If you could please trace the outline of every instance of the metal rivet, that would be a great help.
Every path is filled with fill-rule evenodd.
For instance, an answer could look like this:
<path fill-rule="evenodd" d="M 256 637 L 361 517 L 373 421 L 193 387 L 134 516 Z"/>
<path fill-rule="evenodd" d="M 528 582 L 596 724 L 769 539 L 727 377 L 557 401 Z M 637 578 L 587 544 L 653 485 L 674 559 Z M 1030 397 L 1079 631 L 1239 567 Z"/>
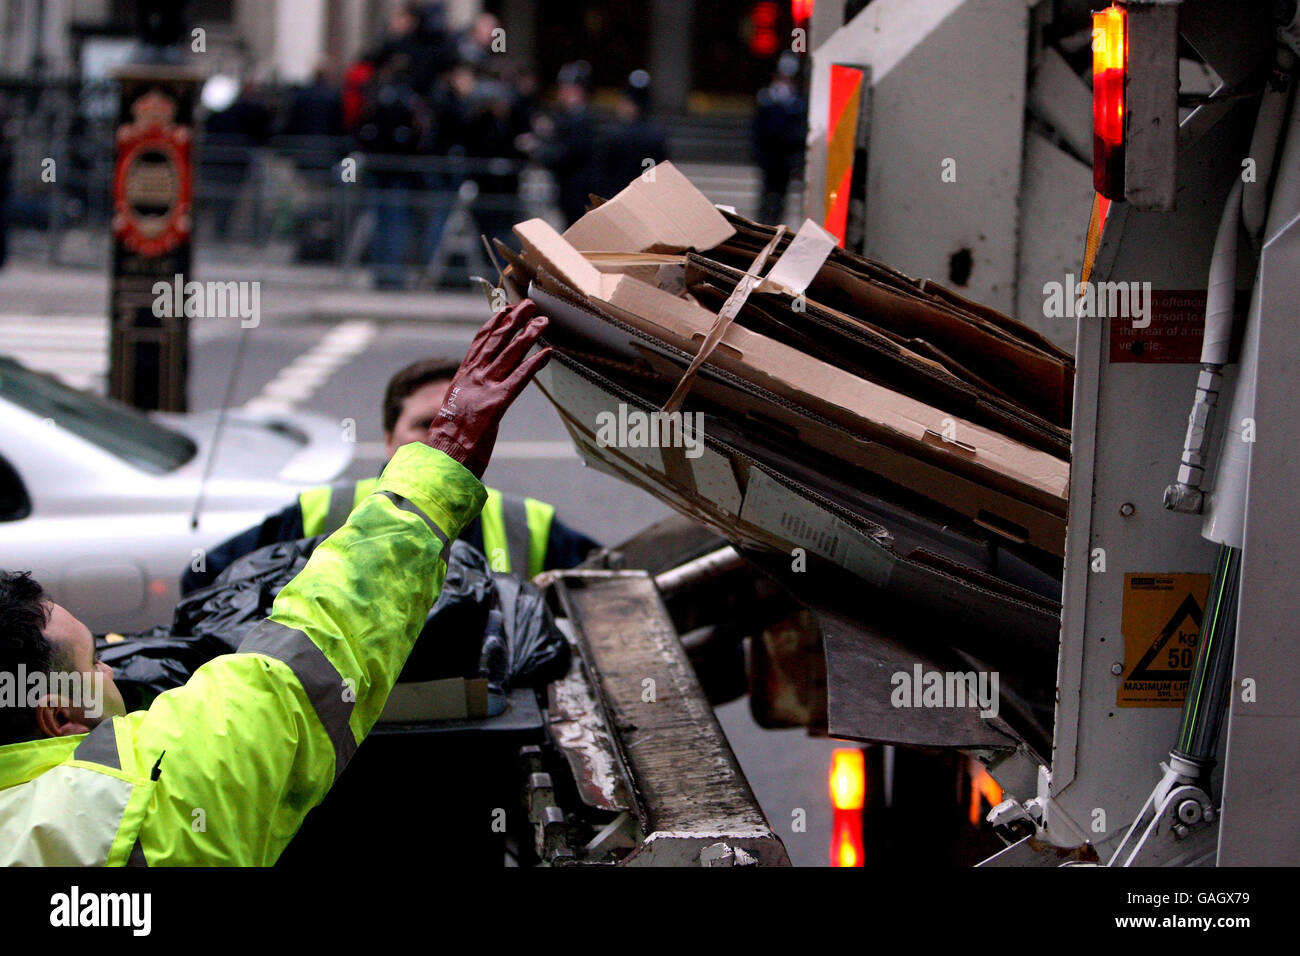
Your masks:
<path fill-rule="evenodd" d="M 1135 512 L 1135 506 L 1131 503 L 1125 502 L 1127 503 L 1122 504 L 1119 510 L 1121 515 L 1127 517 L 1132 516 Z"/>
<path fill-rule="evenodd" d="M 1112 674 L 1116 676 L 1121 676 L 1123 672 L 1123 665 L 1119 662 L 1112 664 L 1110 669 Z"/>

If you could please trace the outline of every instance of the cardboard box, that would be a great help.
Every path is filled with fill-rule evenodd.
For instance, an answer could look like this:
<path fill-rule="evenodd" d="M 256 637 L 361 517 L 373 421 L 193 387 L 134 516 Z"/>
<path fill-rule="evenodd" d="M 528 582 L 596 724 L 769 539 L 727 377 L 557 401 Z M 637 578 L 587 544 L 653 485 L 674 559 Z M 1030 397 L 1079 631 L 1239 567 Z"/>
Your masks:
<path fill-rule="evenodd" d="M 412 723 L 456 719 L 489 717 L 488 702 L 488 683 L 486 679 L 445 678 L 436 680 L 417 682 L 400 682 L 394 685 L 379 719 L 380 723 Z"/>
<path fill-rule="evenodd" d="M 889 529 L 854 516 L 798 484 L 710 438 L 702 456 L 672 462 L 664 449 L 603 445 L 599 439 L 599 415 L 623 404 L 646 410 L 652 407 L 572 358 L 560 355 L 538 374 L 537 384 L 557 409 L 586 464 L 646 490 L 681 513 L 709 527 L 741 547 L 789 556 L 799 547 L 828 560 L 872 586 L 911 600 L 934 600 L 939 594 L 946 606 L 958 607 L 982 628 L 1002 626 L 1036 634 L 1051 626 L 1059 610 L 1052 602 L 959 565 L 926 560 L 922 551 L 907 555 Z"/>
<path fill-rule="evenodd" d="M 612 199 L 588 212 L 566 230 L 564 235 L 569 244 L 581 252 L 680 252 L 689 248 L 700 250 L 710 249 L 732 236 L 735 230 L 720 211 L 670 162 L 665 161 L 635 180 Z"/>
<path fill-rule="evenodd" d="M 833 309 L 805 296 L 796 304 L 795 296 L 784 290 L 771 291 L 763 284 L 749 297 L 737 320 L 745 326 L 865 378 L 981 424 L 1063 459 L 1069 456 L 1069 432 L 1027 409 L 1001 390 L 923 341 L 903 339 L 855 316 Z M 698 301 L 711 309 L 719 308 L 741 279 L 743 272 L 693 253 L 685 257 L 682 286 Z"/>
<path fill-rule="evenodd" d="M 725 333 L 710 362 L 855 432 L 994 489 L 1001 490 L 1063 515 L 1068 486 L 1068 464 L 1057 457 L 1029 447 L 999 433 L 860 378 L 788 346 L 734 324 Z M 527 259 L 555 275 L 582 295 L 605 304 L 623 321 L 677 348 L 693 352 L 712 329 L 716 316 L 702 307 L 628 275 L 601 273 L 543 220 L 531 220 L 516 227 Z"/>
<path fill-rule="evenodd" d="M 853 476 L 866 472 L 969 518 L 973 523 L 1006 539 L 1056 556 L 1063 552 L 1065 529 L 1064 500 L 1049 496 L 1046 506 L 959 475 L 940 463 L 865 438 L 838 423 L 800 408 L 769 390 L 722 369 L 707 366 L 692 388 L 688 409 L 724 409 L 734 421 L 746 457 L 770 461 L 825 497 L 848 501 L 841 488 L 863 483 Z M 584 301 L 543 272 L 530 287 L 530 294 L 552 321 L 547 340 L 563 355 L 573 355 L 576 360 L 637 396 L 648 407 L 658 407 L 690 360 L 694 343 L 679 348 L 610 314 L 602 314 L 597 303 Z M 623 448 L 622 457 L 666 476 L 671 462 L 656 448 Z M 740 493 L 721 480 L 712 480 L 705 484 L 723 513 L 738 514 Z M 832 468 L 816 466 L 817 457 L 842 461 L 851 471 L 837 483 L 832 480 Z M 678 470 L 671 478 L 688 491 L 696 486 L 691 476 Z M 579 409 L 590 419 L 603 410 L 614 414 L 618 402 L 608 406 Z M 723 426 L 711 417 L 708 436 Z M 557 403 L 563 417 L 576 410 Z M 759 435 L 760 430 L 780 437 L 769 441 Z M 562 401 L 574 401 L 573 393 L 566 393 Z"/>
<path fill-rule="evenodd" d="M 917 280 L 885 264 L 836 248 L 806 291 L 810 299 L 871 323 L 914 348 L 949 365 L 955 363 L 980 377 L 982 385 L 999 387 L 1033 413 L 1062 428 L 1070 427 L 1073 390 L 1073 357 L 1034 330 L 1012 318 L 967 299 L 929 280 Z M 736 234 L 709 252 L 710 257 L 734 268 L 745 270 L 755 254 L 776 234 L 774 229 L 729 213 L 725 215 Z M 778 254 L 786 248 L 790 240 L 782 238 L 777 245 Z"/>

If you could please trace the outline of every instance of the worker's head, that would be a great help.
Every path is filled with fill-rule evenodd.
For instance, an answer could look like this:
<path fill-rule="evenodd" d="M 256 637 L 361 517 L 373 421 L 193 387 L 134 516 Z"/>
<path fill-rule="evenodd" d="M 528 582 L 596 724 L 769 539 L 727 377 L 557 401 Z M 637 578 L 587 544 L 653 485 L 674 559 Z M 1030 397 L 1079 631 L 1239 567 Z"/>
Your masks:
<path fill-rule="evenodd" d="M 434 357 L 420 360 L 400 370 L 390 379 L 385 393 L 383 407 L 383 428 L 387 455 L 390 459 L 400 446 L 424 440 L 435 416 L 441 408 L 449 386 L 459 366 L 456 360 Z"/>
<path fill-rule="evenodd" d="M 87 733 L 105 719 L 125 714 L 124 702 L 113 680 L 113 669 L 99 660 L 90 630 L 65 609 L 53 602 L 28 572 L 17 573 L 0 571 L 0 745 L 27 740 Z"/>

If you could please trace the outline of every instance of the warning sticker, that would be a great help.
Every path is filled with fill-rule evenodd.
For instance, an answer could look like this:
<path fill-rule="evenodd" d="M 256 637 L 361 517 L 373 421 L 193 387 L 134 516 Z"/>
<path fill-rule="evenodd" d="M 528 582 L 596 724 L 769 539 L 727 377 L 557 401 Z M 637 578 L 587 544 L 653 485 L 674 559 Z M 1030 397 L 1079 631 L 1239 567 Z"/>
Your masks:
<path fill-rule="evenodd" d="M 1111 322 L 1110 363 L 1197 363 L 1200 359 L 1204 325 L 1206 294 L 1203 290 L 1156 290 L 1150 293 L 1148 304 L 1149 312 L 1144 321 L 1118 318 Z"/>
<path fill-rule="evenodd" d="M 1211 578 L 1209 574 L 1131 574 L 1125 574 L 1121 625 L 1124 644 L 1124 670 L 1117 694 L 1117 705 L 1121 707 L 1173 707 L 1182 705 L 1190 678 Z"/>

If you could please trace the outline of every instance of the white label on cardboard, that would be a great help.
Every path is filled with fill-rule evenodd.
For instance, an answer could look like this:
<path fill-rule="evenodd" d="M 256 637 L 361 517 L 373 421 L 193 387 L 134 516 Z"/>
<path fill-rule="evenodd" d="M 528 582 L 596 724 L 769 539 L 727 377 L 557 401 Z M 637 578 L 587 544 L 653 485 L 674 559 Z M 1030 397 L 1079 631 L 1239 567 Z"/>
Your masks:
<path fill-rule="evenodd" d="M 796 296 L 803 293 L 811 283 L 837 244 L 835 237 L 811 219 L 806 219 L 796 235 L 766 277 L 768 281 L 777 284 Z"/>
<path fill-rule="evenodd" d="M 891 565 L 890 557 L 876 544 L 844 521 L 791 491 L 755 467 L 749 471 L 749 481 L 740 515 L 743 521 L 765 529 L 786 541 L 792 547 L 802 547 L 830 560 L 876 586 L 884 586 L 888 581 Z"/>

